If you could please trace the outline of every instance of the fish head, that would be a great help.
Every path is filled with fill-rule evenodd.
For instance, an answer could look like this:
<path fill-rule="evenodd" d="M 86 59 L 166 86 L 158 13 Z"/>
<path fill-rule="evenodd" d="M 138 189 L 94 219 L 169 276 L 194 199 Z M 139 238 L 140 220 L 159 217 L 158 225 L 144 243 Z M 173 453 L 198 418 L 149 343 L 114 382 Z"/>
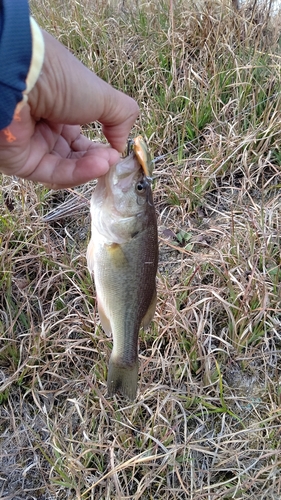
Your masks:
<path fill-rule="evenodd" d="M 111 196 L 114 201 L 114 209 L 122 216 L 132 216 L 143 212 L 143 208 L 146 203 L 150 190 L 150 181 L 145 174 L 137 158 L 134 154 L 130 154 L 129 156 L 112 168 L 107 179 L 107 184 L 108 192 L 111 192 Z"/>
<path fill-rule="evenodd" d="M 106 244 L 115 243 L 124 243 L 130 239 L 132 235 L 138 232 L 147 225 L 150 209 L 153 205 L 151 186 L 151 179 L 147 177 L 134 152 L 122 160 L 110 169 L 108 173 L 99 179 L 95 190 L 92 196 L 91 205 L 92 227 L 96 229 L 106 239 Z"/>

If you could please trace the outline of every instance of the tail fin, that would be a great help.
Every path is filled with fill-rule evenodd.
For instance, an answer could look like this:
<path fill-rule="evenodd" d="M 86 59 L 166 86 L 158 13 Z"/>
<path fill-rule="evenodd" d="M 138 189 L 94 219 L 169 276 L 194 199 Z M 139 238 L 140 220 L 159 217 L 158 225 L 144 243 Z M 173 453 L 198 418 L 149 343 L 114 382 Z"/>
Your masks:
<path fill-rule="evenodd" d="M 126 365 L 118 363 L 117 361 L 110 358 L 108 371 L 107 386 L 109 396 L 113 396 L 115 393 L 119 392 L 125 397 L 133 401 L 136 397 L 137 392 L 138 374 L 138 360 L 132 365 Z"/>

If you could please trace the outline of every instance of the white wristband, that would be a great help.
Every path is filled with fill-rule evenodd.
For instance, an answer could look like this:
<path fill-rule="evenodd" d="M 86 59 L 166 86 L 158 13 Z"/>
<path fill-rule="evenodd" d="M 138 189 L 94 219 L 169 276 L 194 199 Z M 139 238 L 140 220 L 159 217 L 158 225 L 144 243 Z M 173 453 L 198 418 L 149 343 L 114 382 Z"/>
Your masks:
<path fill-rule="evenodd" d="M 42 32 L 40 28 L 34 19 L 30 16 L 30 21 L 32 40 L 32 54 L 31 61 L 28 74 L 26 80 L 26 88 L 23 93 L 23 100 L 18 104 L 16 108 L 16 112 L 19 112 L 28 99 L 28 94 L 32 89 L 36 83 L 40 75 L 44 59 L 44 40 Z"/>

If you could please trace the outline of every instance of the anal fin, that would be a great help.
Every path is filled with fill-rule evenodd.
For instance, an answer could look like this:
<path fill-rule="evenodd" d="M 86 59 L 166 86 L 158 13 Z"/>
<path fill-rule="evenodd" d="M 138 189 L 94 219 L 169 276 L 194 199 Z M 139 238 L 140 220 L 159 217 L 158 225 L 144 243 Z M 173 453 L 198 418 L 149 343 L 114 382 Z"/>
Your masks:
<path fill-rule="evenodd" d="M 112 330 L 111 326 L 110 321 L 105 312 L 102 304 L 98 297 L 97 296 L 98 307 L 99 319 L 100 317 L 101 324 L 107 336 L 111 337 Z"/>
<path fill-rule="evenodd" d="M 151 302 L 145 315 L 142 320 L 141 325 L 145 330 L 148 327 L 154 316 L 156 307 L 157 299 L 157 297 L 156 288 L 155 288 L 153 296 Z"/>

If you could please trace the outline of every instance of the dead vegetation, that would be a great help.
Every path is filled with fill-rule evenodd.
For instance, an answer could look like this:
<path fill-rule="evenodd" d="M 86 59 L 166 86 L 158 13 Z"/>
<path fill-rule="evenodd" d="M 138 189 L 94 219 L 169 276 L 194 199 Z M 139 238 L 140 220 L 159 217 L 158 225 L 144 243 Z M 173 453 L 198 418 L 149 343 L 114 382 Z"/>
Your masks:
<path fill-rule="evenodd" d="M 106 397 L 106 371 L 112 344 L 101 329 L 95 307 L 95 291 L 86 268 L 85 254 L 89 235 L 87 200 L 90 184 L 69 192 L 52 192 L 43 187 L 16 179 L 2 178 L 0 224 L 1 245 L 0 256 L 0 382 L 0 497 L 7 500 L 100 499 L 240 499 L 279 500 L 281 494 L 280 421 L 281 366 L 280 169 L 280 81 L 279 16 L 270 14 L 268 4 L 232 8 L 232 2 L 149 2 L 132 6 L 130 2 L 64 2 L 44 0 L 31 3 L 38 22 L 68 46 L 87 65 L 112 84 L 134 96 L 142 106 L 141 115 L 132 134 L 145 133 L 156 158 L 154 196 L 159 219 L 160 253 L 158 280 L 158 303 L 155 319 L 149 331 L 140 334 L 139 396 L 134 404 Z M 71 213 L 65 211 L 48 223 L 42 218 L 55 207 L 63 207 L 67 198 L 79 209 Z M 84 128 L 88 136 L 102 139 L 98 124 Z"/>

